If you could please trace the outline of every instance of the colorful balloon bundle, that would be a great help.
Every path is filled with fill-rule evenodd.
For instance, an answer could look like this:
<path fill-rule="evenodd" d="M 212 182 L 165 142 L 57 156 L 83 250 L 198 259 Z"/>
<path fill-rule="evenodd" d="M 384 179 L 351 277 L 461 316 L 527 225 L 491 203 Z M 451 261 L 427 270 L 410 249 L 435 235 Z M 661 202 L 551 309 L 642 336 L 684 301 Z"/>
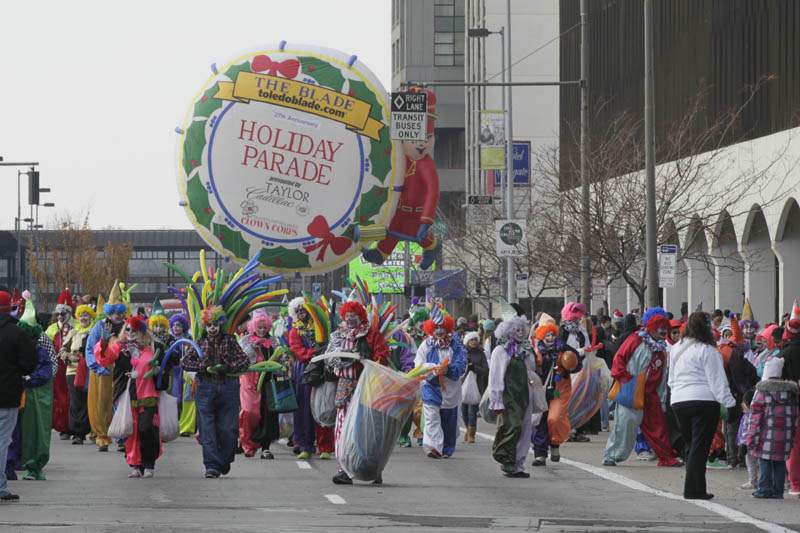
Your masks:
<path fill-rule="evenodd" d="M 249 313 L 267 306 L 273 298 L 287 293 L 288 289 L 268 290 L 270 286 L 280 281 L 283 277 L 275 276 L 266 278 L 256 270 L 259 265 L 258 256 L 253 258 L 235 273 L 231 274 L 221 269 L 214 269 L 206 265 L 205 254 L 201 249 L 200 256 L 200 270 L 191 276 L 175 265 L 170 263 L 164 265 L 179 275 L 188 285 L 182 289 L 170 288 L 170 292 L 179 299 L 189 319 L 192 336 L 196 339 L 200 337 L 202 330 L 201 316 L 202 310 L 215 305 L 223 308 L 227 317 L 224 328 L 227 333 L 233 334 Z"/>

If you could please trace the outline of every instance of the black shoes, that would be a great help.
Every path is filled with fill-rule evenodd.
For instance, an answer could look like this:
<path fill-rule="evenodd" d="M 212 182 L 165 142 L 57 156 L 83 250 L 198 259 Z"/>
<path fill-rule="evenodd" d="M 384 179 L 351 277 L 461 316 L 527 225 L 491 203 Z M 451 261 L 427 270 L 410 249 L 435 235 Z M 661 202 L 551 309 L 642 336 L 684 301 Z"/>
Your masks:
<path fill-rule="evenodd" d="M 352 479 L 343 471 L 336 474 L 332 479 L 332 483 L 339 485 L 352 485 L 353 483 Z"/>
<path fill-rule="evenodd" d="M 546 465 L 546 458 L 544 457 L 535 457 L 534 461 L 532 462 L 532 466 L 537 467 L 547 466 Z"/>
<path fill-rule="evenodd" d="M 215 479 L 220 477 L 220 472 L 214 469 L 207 469 L 205 473 L 205 478 L 210 479 Z"/>
<path fill-rule="evenodd" d="M 691 500 L 711 500 L 714 496 L 713 494 L 709 493 L 704 493 L 706 494 L 692 495 L 684 495 L 684 499 Z"/>
<path fill-rule="evenodd" d="M 530 474 L 526 472 L 522 471 L 518 471 L 520 472 L 507 473 L 503 474 L 507 477 L 512 478 L 530 478 Z"/>
<path fill-rule="evenodd" d="M 260 458 L 266 460 L 274 460 L 274 455 L 268 450 L 263 450 L 260 455 Z"/>
<path fill-rule="evenodd" d="M 20 499 L 18 495 L 10 492 L 7 492 L 0 495 L 0 501 L 4 501 L 8 502 L 13 501 L 19 501 L 19 498 Z"/>

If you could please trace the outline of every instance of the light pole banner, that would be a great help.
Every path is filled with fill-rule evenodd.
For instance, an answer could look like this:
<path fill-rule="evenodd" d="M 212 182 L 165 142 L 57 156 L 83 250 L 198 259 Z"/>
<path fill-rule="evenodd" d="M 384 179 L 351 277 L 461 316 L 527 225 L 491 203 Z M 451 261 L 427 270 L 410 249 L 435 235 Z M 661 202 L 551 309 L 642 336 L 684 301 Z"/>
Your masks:
<path fill-rule="evenodd" d="M 505 145 L 505 118 L 503 110 L 482 110 L 480 113 L 480 126 L 479 137 L 481 161 L 481 170 L 502 170 L 506 168 Z"/>
<path fill-rule="evenodd" d="M 501 219 L 495 221 L 496 233 L 496 246 L 497 256 L 501 258 L 512 257 L 520 257 L 525 255 L 526 222 L 525 219 Z"/>
<path fill-rule="evenodd" d="M 254 256 L 271 272 L 323 273 L 348 264 L 363 249 L 365 240 L 382 238 L 393 214 L 402 181 L 402 154 L 390 138 L 390 109 L 387 94 L 374 74 L 353 56 L 329 49 L 283 43 L 244 54 L 217 68 L 195 96 L 178 133 L 178 182 L 181 199 L 191 222 L 206 242 L 222 256 L 244 263 Z"/>

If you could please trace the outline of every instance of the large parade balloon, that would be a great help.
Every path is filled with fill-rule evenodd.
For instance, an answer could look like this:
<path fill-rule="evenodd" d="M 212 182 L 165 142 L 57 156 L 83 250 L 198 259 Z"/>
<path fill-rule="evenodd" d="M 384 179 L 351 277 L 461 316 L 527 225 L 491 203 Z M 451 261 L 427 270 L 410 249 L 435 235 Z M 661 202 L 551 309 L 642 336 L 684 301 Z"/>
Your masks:
<path fill-rule="evenodd" d="M 197 93 L 180 129 L 178 182 L 183 206 L 199 234 L 217 253 L 243 263 L 254 257 L 270 271 L 322 273 L 345 265 L 372 242 L 386 236 L 386 228 L 393 216 L 405 164 L 401 151 L 390 139 L 388 94 L 373 73 L 353 56 L 329 49 L 282 43 L 237 57 L 217 69 Z"/>

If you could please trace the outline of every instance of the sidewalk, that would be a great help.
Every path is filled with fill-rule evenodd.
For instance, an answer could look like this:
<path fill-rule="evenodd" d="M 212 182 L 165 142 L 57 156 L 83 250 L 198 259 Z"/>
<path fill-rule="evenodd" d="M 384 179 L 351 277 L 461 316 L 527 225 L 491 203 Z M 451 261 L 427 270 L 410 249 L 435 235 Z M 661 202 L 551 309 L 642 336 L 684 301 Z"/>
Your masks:
<path fill-rule="evenodd" d="M 715 470 L 708 469 L 707 474 L 708 491 L 716 495 L 712 501 L 761 520 L 778 524 L 791 529 L 800 531 L 800 499 L 788 496 L 788 490 L 784 500 L 759 500 L 751 496 L 752 491 L 739 489 L 740 485 L 747 481 L 747 469 Z M 657 467 L 656 461 L 642 461 L 632 454 L 631 458 L 615 467 L 602 467 L 602 455 L 609 432 L 602 432 L 597 435 L 592 435 L 590 443 L 566 443 L 560 447 L 562 457 L 616 474 L 645 485 L 651 488 L 682 496 L 684 473 L 684 468 Z M 494 427 L 479 420 L 479 431 L 489 435 L 494 435 Z M 613 490 L 618 484 L 608 480 L 609 490 Z M 535 477 L 537 468 L 529 466 L 529 470 Z M 554 467 L 548 460 L 548 468 L 563 468 L 562 464 Z M 528 458 L 532 460 L 532 452 Z"/>

